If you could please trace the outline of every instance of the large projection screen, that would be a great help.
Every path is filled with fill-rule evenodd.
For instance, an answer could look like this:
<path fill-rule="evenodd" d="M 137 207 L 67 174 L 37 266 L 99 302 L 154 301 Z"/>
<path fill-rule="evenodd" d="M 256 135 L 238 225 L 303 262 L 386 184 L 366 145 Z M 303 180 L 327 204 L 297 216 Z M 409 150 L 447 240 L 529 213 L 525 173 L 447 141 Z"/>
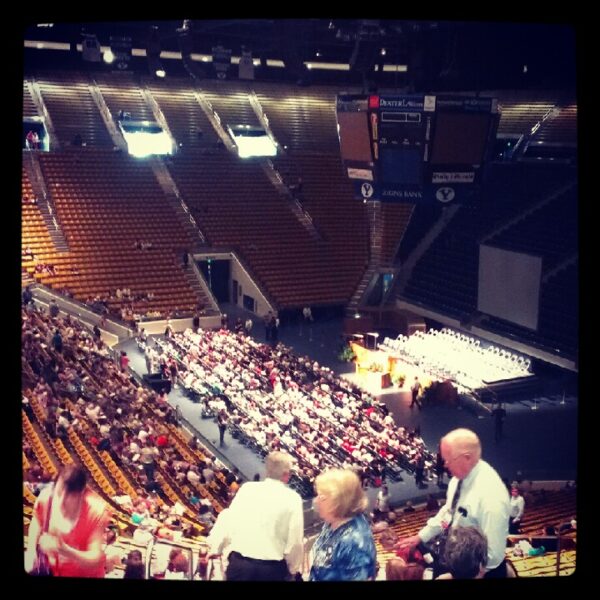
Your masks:
<path fill-rule="evenodd" d="M 478 310 L 483 313 L 497 317 L 533 330 L 537 330 L 542 263 L 541 257 L 507 250 L 481 244 L 479 254 L 478 305 Z"/>

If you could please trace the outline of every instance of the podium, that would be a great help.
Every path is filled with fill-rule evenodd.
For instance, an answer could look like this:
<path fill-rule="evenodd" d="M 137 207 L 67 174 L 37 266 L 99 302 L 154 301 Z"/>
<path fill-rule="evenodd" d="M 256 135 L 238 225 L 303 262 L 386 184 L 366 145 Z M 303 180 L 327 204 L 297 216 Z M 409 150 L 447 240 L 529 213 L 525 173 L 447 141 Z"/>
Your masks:
<path fill-rule="evenodd" d="M 367 371 L 364 375 L 369 388 L 378 390 L 387 388 L 391 386 L 391 378 L 389 373 L 375 372 L 369 372 Z"/>
<path fill-rule="evenodd" d="M 365 347 L 373 350 L 377 350 L 377 341 L 379 336 L 379 332 L 367 332 L 365 335 Z"/>

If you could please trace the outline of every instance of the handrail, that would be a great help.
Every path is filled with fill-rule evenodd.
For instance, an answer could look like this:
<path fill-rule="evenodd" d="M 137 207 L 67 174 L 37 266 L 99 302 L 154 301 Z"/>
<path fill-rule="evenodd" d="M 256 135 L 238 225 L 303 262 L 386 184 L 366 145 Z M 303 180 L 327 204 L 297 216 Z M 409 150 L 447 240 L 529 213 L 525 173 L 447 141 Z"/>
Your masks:
<path fill-rule="evenodd" d="M 248 96 L 249 102 L 259 122 L 264 129 L 268 136 L 278 149 L 278 153 L 282 151 L 282 146 L 277 140 L 270 126 L 269 120 L 261 104 L 255 91 L 252 91 Z"/>
<path fill-rule="evenodd" d="M 177 153 L 177 142 L 171 130 L 160 106 L 147 85 L 144 85 L 139 88 L 142 96 L 151 109 L 156 122 L 160 125 L 171 141 L 172 150 L 172 154 Z"/>
<path fill-rule="evenodd" d="M 150 577 L 150 569 L 152 553 L 156 542 L 154 535 L 149 541 L 146 547 L 145 568 L 145 578 L 147 581 Z"/>
<path fill-rule="evenodd" d="M 37 109 L 42 113 L 42 117 L 44 121 L 44 125 L 48 133 L 49 138 L 53 140 L 53 145 L 55 150 L 61 149 L 61 142 L 56 134 L 53 122 L 45 102 L 38 83 L 33 77 L 31 80 L 26 83 L 33 101 Z"/>
<path fill-rule="evenodd" d="M 557 532 L 556 539 L 557 537 L 556 565 L 556 576 L 558 577 L 560 573 L 560 562 L 562 550 L 562 546 L 563 532 L 568 531 L 571 526 L 569 522 L 568 524 L 560 524 L 556 530 Z"/>
<path fill-rule="evenodd" d="M 58 300 L 63 308 L 72 308 L 70 314 L 77 316 L 80 320 L 84 320 L 81 312 L 86 312 L 87 323 L 98 324 L 103 317 L 95 312 L 87 305 L 73 298 L 67 298 L 40 283 L 36 283 L 32 287 L 33 292 L 39 291 L 54 300 Z M 107 332 L 117 336 L 119 338 L 124 337 L 128 338 L 132 336 L 132 330 L 119 323 L 113 318 L 105 317 L 105 323 L 112 326 L 115 331 L 111 331 L 107 328 L 104 328 Z M 75 308 L 68 307 L 72 304 Z M 40 301 L 39 297 L 35 300 Z"/>
<path fill-rule="evenodd" d="M 217 312 L 217 314 L 221 314 L 218 304 L 211 290 L 208 286 L 201 271 L 199 270 L 193 255 L 188 253 L 188 263 L 191 267 L 194 272 L 199 283 L 202 289 L 209 301 L 213 310 Z"/>
<path fill-rule="evenodd" d="M 124 137 L 118 127 L 99 87 L 97 82 L 94 77 L 90 77 L 90 82 L 88 87 L 91 97 L 99 111 L 112 142 L 116 148 L 120 148 L 124 152 L 128 152 L 128 145 Z"/>

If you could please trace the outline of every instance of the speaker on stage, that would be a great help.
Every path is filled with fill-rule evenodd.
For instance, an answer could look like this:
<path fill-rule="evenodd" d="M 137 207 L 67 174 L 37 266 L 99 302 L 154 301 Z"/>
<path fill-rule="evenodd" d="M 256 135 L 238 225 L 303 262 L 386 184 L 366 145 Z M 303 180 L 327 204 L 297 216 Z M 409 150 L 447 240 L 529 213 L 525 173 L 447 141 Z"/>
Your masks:
<path fill-rule="evenodd" d="M 147 374 L 143 376 L 144 383 L 151 387 L 156 392 L 160 393 L 165 389 L 169 394 L 171 390 L 171 381 L 168 379 L 163 377 L 159 372 L 155 374 Z"/>

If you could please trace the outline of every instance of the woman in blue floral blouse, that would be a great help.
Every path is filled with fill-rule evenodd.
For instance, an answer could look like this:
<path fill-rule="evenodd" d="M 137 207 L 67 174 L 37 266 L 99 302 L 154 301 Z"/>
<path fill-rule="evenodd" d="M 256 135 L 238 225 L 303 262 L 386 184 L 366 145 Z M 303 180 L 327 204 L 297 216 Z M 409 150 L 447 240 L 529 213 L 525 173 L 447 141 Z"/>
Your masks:
<path fill-rule="evenodd" d="M 376 550 L 373 535 L 364 513 L 369 503 L 356 473 L 347 469 L 332 469 L 322 473 L 315 480 L 316 495 L 315 504 L 320 516 L 325 522 L 322 530 L 313 547 L 313 561 L 310 573 L 310 581 L 354 581 L 375 579 L 376 571 Z"/>

